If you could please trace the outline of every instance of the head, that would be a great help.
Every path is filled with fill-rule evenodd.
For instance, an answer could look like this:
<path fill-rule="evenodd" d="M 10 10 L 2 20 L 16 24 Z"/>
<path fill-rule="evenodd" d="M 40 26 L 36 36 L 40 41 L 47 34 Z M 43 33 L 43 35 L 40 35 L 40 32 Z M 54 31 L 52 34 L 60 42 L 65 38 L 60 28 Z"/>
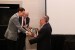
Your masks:
<path fill-rule="evenodd" d="M 21 18 L 25 13 L 25 9 L 21 7 L 18 9 L 18 13 Z"/>
<path fill-rule="evenodd" d="M 28 17 L 29 13 L 27 12 L 25 12 L 24 17 Z"/>
<path fill-rule="evenodd" d="M 40 20 L 40 25 L 46 24 L 49 20 L 49 17 L 47 16 L 43 16 Z"/>
<path fill-rule="evenodd" d="M 27 12 L 25 12 L 25 16 L 28 17 L 29 13 Z"/>

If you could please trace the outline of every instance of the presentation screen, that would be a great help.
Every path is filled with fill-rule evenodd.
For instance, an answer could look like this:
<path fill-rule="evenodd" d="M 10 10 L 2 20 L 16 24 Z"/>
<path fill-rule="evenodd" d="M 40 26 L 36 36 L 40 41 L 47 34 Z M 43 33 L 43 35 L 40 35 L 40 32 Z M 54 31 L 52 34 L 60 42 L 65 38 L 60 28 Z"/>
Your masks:
<path fill-rule="evenodd" d="M 52 27 L 52 34 L 55 35 L 75 35 L 75 0 L 46 0 L 46 5 L 47 15 L 49 16 L 50 20 L 49 21 Z"/>

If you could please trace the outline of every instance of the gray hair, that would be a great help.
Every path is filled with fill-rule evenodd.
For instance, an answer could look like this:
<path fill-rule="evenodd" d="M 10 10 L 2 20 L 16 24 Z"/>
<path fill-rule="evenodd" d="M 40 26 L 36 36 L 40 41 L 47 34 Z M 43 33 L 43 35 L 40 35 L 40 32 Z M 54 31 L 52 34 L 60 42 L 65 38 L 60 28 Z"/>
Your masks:
<path fill-rule="evenodd" d="M 44 21 L 47 22 L 49 21 L 49 16 L 46 16 L 42 17 L 46 20 Z"/>

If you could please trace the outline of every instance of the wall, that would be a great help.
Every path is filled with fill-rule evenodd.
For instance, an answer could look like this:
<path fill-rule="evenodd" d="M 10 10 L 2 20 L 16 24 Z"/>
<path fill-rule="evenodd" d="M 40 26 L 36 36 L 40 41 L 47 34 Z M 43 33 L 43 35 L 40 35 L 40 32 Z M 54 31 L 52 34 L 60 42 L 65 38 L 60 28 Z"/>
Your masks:
<path fill-rule="evenodd" d="M 53 29 L 52 34 L 56 34 L 67 35 L 75 35 L 75 2 L 74 4 L 75 0 L 47 0 L 47 14 L 48 14 L 50 18 L 50 22 L 52 26 Z"/>
<path fill-rule="evenodd" d="M 42 18 L 42 15 L 45 15 L 45 0 L 4 0 L 0 0 L 0 4 L 1 2 L 2 1 L 2 2 L 6 1 L 4 2 L 8 1 L 12 1 L 12 2 L 15 1 L 16 2 L 17 1 L 21 3 L 22 5 L 26 10 L 27 11 L 29 12 L 30 22 L 30 26 L 35 27 L 39 27 L 39 21 L 41 16 Z M 11 3 L 11 2 L 10 2 L 10 3 Z"/>
<path fill-rule="evenodd" d="M 31 19 L 30 25 L 34 27 L 39 27 L 39 20 L 41 16 L 45 14 L 45 1 L 43 0 L 32 0 L 34 1 L 30 0 L 22 0 L 23 2 L 23 8 L 24 6 L 26 10 L 29 11 L 29 16 Z"/>
<path fill-rule="evenodd" d="M 26 10 L 27 11 L 29 12 L 30 22 L 30 26 L 35 27 L 39 27 L 39 21 L 42 16 L 45 15 L 45 0 L 0 0 L 0 3 L 11 3 L 9 4 L 18 3 L 22 5 L 20 6 L 23 6 Z M 32 50 L 30 49 L 35 49 L 36 48 L 36 44 L 32 45 L 31 46 L 28 42 L 28 36 L 26 39 L 26 43 L 27 47 L 25 48 Z M 10 2 L 11 1 L 13 2 Z"/>

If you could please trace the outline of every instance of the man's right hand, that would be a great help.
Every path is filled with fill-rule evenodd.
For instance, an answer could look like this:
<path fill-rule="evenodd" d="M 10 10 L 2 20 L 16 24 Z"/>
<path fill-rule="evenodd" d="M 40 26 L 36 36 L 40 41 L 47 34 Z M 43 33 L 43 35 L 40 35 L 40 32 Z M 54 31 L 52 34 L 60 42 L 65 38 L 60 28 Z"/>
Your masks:
<path fill-rule="evenodd" d="M 28 31 L 27 32 L 26 34 L 31 37 L 34 37 L 34 34 Z"/>

